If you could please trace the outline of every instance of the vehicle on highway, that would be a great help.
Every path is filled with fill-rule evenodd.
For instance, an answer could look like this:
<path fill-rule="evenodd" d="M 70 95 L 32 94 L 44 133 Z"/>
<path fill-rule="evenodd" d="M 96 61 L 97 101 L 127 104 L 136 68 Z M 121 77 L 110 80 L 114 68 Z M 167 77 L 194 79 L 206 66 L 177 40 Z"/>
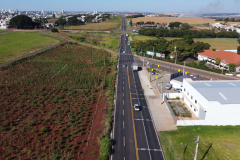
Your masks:
<path fill-rule="evenodd" d="M 168 83 L 167 82 L 166 89 L 169 90 L 172 88 L 172 84 Z"/>
<path fill-rule="evenodd" d="M 174 91 L 176 91 L 180 93 L 181 91 L 182 93 L 182 89 L 180 88 L 175 88 Z"/>
<path fill-rule="evenodd" d="M 125 53 L 125 51 L 122 52 Z"/>
<path fill-rule="evenodd" d="M 124 64 L 123 63 L 123 67 L 126 67 L 128 65 Z"/>
<path fill-rule="evenodd" d="M 133 71 L 138 71 L 138 64 L 135 62 L 133 62 L 132 65 Z"/>
<path fill-rule="evenodd" d="M 140 106 L 138 104 L 134 104 L 134 110 L 136 111 L 140 111 Z"/>
<path fill-rule="evenodd" d="M 151 72 L 151 75 L 155 75 L 155 72 Z"/>

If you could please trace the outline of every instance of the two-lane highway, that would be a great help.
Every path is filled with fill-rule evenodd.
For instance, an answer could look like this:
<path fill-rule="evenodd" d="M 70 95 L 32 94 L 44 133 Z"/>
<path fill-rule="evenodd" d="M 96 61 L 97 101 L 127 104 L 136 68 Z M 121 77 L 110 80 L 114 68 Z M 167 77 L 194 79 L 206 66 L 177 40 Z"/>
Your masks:
<path fill-rule="evenodd" d="M 114 124 L 113 135 L 113 154 L 111 158 L 115 160 L 135 160 L 133 159 L 142 160 L 159 160 L 164 159 L 164 157 L 158 137 L 157 133 L 154 126 L 148 106 L 144 94 L 139 77 L 137 72 L 133 72 L 131 65 L 134 61 L 134 59 L 129 45 L 127 44 L 128 38 L 125 34 L 121 35 L 120 53 L 118 67 L 117 94 L 116 103 Z M 140 111 L 135 111 L 133 107 L 134 104 L 140 104 Z M 125 20 L 123 19 L 124 24 L 123 29 L 125 26 Z"/>

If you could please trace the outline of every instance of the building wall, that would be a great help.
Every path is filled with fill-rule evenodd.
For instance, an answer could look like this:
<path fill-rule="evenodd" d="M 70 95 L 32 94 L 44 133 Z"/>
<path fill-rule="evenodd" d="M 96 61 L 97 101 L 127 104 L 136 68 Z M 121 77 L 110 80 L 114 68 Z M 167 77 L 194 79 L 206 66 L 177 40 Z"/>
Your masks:
<path fill-rule="evenodd" d="M 182 82 L 177 81 L 175 80 L 171 80 L 170 83 L 171 83 L 173 88 L 182 88 Z"/>
<path fill-rule="evenodd" d="M 239 117 L 240 109 L 240 104 L 220 104 L 219 102 L 215 101 L 209 101 L 202 96 L 199 92 L 188 83 L 186 79 L 184 79 L 183 82 L 183 90 L 182 94 L 183 94 L 184 101 L 186 104 L 200 120 L 196 121 L 197 120 L 190 120 L 186 121 L 181 120 L 177 121 L 177 125 L 181 126 L 194 125 L 240 125 L 240 115 Z M 197 100 L 197 103 L 195 103 L 195 100 Z"/>

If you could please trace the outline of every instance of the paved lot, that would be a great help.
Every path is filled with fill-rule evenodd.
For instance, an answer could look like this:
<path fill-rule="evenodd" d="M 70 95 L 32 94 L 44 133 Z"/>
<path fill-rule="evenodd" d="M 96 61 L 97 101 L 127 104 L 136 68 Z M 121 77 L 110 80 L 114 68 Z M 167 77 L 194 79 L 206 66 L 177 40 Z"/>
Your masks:
<path fill-rule="evenodd" d="M 141 83 L 143 89 L 145 94 L 146 99 L 148 103 L 149 108 L 152 115 L 153 120 L 157 131 L 161 131 L 176 130 L 177 128 L 175 124 L 174 120 L 171 115 L 166 105 L 163 103 L 160 93 L 157 88 L 154 82 L 155 81 L 150 82 L 150 75 L 147 71 L 146 68 L 143 68 L 143 70 L 138 71 L 138 73 Z"/>

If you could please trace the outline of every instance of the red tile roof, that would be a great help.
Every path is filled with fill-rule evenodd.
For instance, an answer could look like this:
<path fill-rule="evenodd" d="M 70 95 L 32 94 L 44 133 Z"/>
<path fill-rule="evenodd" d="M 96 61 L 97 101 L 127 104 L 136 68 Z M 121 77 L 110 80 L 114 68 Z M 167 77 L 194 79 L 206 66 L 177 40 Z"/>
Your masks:
<path fill-rule="evenodd" d="M 215 59 L 216 57 L 220 57 L 221 60 L 225 60 L 226 63 L 236 63 L 234 64 L 239 65 L 240 63 L 240 55 L 236 53 L 228 51 L 220 50 L 216 51 L 208 50 L 203 51 L 205 52 L 201 52 L 198 54 L 204 55 L 211 58 Z"/>

